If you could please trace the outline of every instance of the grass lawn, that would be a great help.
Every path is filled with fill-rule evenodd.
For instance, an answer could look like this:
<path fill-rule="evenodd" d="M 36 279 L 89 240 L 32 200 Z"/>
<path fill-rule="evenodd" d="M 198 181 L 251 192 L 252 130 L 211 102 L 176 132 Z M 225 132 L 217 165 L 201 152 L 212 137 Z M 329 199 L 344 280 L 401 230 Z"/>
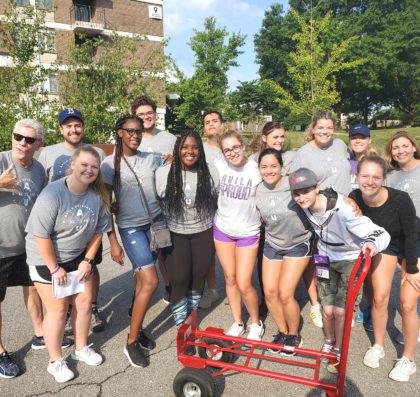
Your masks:
<path fill-rule="evenodd" d="M 383 152 L 388 139 L 397 131 L 405 131 L 416 138 L 420 145 L 420 127 L 411 127 L 403 128 L 399 128 L 372 130 L 371 132 L 372 142 L 372 146 Z M 305 143 L 304 140 L 305 132 L 291 131 L 286 131 L 286 142 L 285 146 L 286 150 L 295 150 L 301 147 Z M 251 145 L 251 152 L 254 152 L 258 150 L 258 134 L 244 132 L 243 134 L 246 138 L 248 145 Z M 341 130 L 337 130 L 334 135 L 335 137 L 339 138 L 348 143 L 348 136 L 346 132 Z"/>

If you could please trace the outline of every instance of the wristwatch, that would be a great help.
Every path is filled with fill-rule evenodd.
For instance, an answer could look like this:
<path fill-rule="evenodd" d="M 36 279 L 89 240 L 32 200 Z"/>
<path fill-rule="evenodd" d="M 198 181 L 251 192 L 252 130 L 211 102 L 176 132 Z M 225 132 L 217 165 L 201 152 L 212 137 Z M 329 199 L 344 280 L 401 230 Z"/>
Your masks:
<path fill-rule="evenodd" d="M 83 261 L 87 262 L 88 263 L 92 266 L 94 265 L 94 259 L 91 259 L 87 257 L 85 257 Z"/>

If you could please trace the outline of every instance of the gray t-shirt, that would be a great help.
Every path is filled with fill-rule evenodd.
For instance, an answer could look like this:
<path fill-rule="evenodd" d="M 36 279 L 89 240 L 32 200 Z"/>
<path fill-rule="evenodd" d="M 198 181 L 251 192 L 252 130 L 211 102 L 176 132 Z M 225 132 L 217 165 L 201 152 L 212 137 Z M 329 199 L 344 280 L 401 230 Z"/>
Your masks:
<path fill-rule="evenodd" d="M 90 239 L 97 233 L 104 233 L 111 230 L 111 216 L 107 214 L 102 206 L 99 196 L 90 188 L 82 195 L 77 195 L 70 192 L 66 185 L 66 179 L 61 179 L 51 183 L 43 190 L 35 204 L 29 218 L 26 229 L 27 234 L 26 239 L 27 263 L 33 266 L 40 266 L 45 265 L 37 248 L 34 236 L 51 239 L 58 263 L 63 263 L 76 258 L 84 252 Z"/>
<path fill-rule="evenodd" d="M 262 220 L 265 225 L 265 229 L 266 233 L 265 237 L 270 246 L 277 250 L 284 250 L 289 249 L 309 240 L 312 234 L 312 229 L 307 218 L 300 208 L 291 197 L 290 187 L 287 177 L 283 177 L 279 186 L 271 189 L 262 181 L 257 187 L 256 194 L 256 204 Z"/>
<path fill-rule="evenodd" d="M 292 172 L 299 168 L 304 167 L 313 170 L 317 176 L 322 189 L 329 187 L 347 196 L 352 190 L 351 188 L 349 154 L 346 145 L 339 139 L 333 139 L 330 145 L 324 149 L 317 148 L 309 143 L 306 144 L 297 151 L 291 169 Z"/>
<path fill-rule="evenodd" d="M 182 172 L 183 182 L 183 188 L 185 200 L 184 213 L 184 219 L 175 219 L 171 218 L 165 214 L 169 229 L 175 233 L 186 234 L 192 234 L 204 231 L 212 227 L 214 213 L 213 216 L 206 219 L 200 219 L 195 208 L 195 202 L 197 187 L 197 170 L 187 170 Z M 160 167 L 156 172 L 156 188 L 158 197 L 163 198 L 166 192 L 167 180 L 171 165 L 170 164 Z M 216 203 L 217 195 L 217 188 L 219 184 L 219 178 L 217 170 L 209 164 L 208 167 L 215 186 L 215 192 L 214 203 Z M 214 206 L 214 212 L 216 209 Z"/>
<path fill-rule="evenodd" d="M 414 204 L 416 211 L 417 218 L 420 218 L 420 165 L 409 171 L 395 170 L 390 172 L 387 176 L 386 182 L 387 186 L 400 190 L 407 192 Z"/>
<path fill-rule="evenodd" d="M 66 148 L 63 142 L 56 144 L 43 148 L 39 156 L 38 160 L 44 167 L 47 173 L 48 178 L 50 182 L 51 182 L 66 176 L 71 163 L 71 159 L 76 149 L 70 149 Z M 98 153 L 102 162 L 105 157 L 105 154 L 102 149 L 95 147 L 94 148 Z"/>
<path fill-rule="evenodd" d="M 203 145 L 204 150 L 206 158 L 206 162 L 211 165 L 215 167 L 216 162 L 223 158 L 223 154 L 220 148 L 219 147 L 211 146 L 204 142 Z"/>
<path fill-rule="evenodd" d="M 12 189 L 0 188 L 0 218 L 1 222 L 0 233 L 0 258 L 5 258 L 23 254 L 25 251 L 25 227 L 32 208 L 39 194 L 47 182 L 45 171 L 41 164 L 37 160 L 33 159 L 32 164 L 25 168 L 12 159 L 12 151 L 0 152 L 0 174 L 7 170 L 12 162 L 16 165 L 12 172 L 17 178 L 17 189 Z"/>
<path fill-rule="evenodd" d="M 173 154 L 174 146 L 176 141 L 176 137 L 172 134 L 166 131 L 157 129 L 156 135 L 150 136 L 143 136 L 141 143 L 139 147 L 139 151 L 144 152 L 153 153 L 157 153 L 161 155 Z"/>
<path fill-rule="evenodd" d="M 150 218 L 140 192 L 138 184 L 135 177 L 123 159 L 121 159 L 121 182 L 120 191 L 114 193 L 118 196 L 119 209 L 116 221 L 118 227 L 123 228 L 140 226 L 150 223 Z M 138 151 L 135 156 L 126 157 L 130 165 L 134 169 L 142 187 L 153 219 L 162 212 L 155 194 L 155 171 L 159 166 L 161 161 L 159 156 L 155 153 L 147 153 Z M 108 185 L 113 186 L 113 181 L 115 173 L 114 164 L 114 154 L 105 158 L 101 165 L 101 169 L 104 181 Z"/>

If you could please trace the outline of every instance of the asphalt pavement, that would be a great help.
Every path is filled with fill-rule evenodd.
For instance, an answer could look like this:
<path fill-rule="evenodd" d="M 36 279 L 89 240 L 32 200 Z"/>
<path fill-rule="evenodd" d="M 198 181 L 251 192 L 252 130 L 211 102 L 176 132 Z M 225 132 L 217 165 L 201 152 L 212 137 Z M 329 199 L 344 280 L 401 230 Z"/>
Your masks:
<path fill-rule="evenodd" d="M 122 268 L 111 260 L 105 237 L 104 260 L 100 266 L 101 284 L 99 307 L 107 322 L 106 328 L 103 332 L 90 335 L 91 346 L 104 356 L 104 363 L 97 367 L 91 367 L 68 358 L 69 367 L 76 372 L 76 379 L 64 384 L 58 384 L 47 371 L 48 355 L 46 350 L 31 350 L 30 343 L 33 333 L 23 301 L 21 287 L 9 288 L 2 306 L 2 338 L 6 347 L 23 370 L 23 375 L 13 379 L 0 379 L 0 396 L 76 396 L 91 397 L 129 396 L 160 397 L 173 396 L 172 386 L 174 377 L 182 367 L 177 361 L 175 342 L 176 334 L 169 307 L 162 302 L 163 288 L 161 284 L 155 295 L 145 321 L 145 329 L 157 341 L 157 348 L 150 353 L 150 365 L 145 369 L 131 367 L 123 352 L 129 325 L 127 310 L 131 301 L 132 281 L 131 265 L 127 262 Z M 401 330 L 401 319 L 397 309 L 398 305 L 397 292 L 395 287 L 390 305 L 390 313 L 385 349 L 386 355 L 378 369 L 366 368 L 362 362 L 364 353 L 371 344 L 372 334 L 366 332 L 361 324 L 356 324 L 352 331 L 346 382 L 345 395 L 353 397 L 420 396 L 420 370 L 406 383 L 395 382 L 387 378 L 395 359 L 401 355 L 402 347 L 394 343 L 392 338 Z M 226 397 L 247 396 L 269 397 L 280 396 L 323 396 L 322 391 L 304 386 L 247 374 L 229 373 L 216 379 L 217 395 Z M 227 328 L 232 320 L 225 296 L 222 272 L 217 268 L 218 289 L 222 299 L 209 310 L 200 311 L 201 329 L 209 326 Z M 309 304 L 304 286 L 301 282 L 296 293 L 302 308 L 302 334 L 305 348 L 320 348 L 322 341 L 322 330 L 314 326 L 309 317 Z M 276 329 L 269 315 L 265 322 L 266 329 L 264 340 L 271 341 Z M 289 370 L 294 374 L 305 375 L 307 370 L 295 367 Z M 417 349 L 417 361 L 420 365 L 420 343 Z M 64 349 L 65 355 L 70 355 L 71 349 Z M 399 273 L 393 281 L 397 287 Z"/>

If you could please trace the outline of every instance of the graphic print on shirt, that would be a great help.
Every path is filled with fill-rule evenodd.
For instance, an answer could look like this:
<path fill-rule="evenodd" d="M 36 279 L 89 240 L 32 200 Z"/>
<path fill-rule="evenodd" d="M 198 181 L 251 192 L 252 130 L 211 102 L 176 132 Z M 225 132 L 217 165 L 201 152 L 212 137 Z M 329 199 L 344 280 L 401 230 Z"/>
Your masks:
<path fill-rule="evenodd" d="M 195 196 L 196 188 L 192 188 L 191 183 L 192 182 L 186 182 L 184 186 L 184 195 L 185 201 L 187 208 L 193 208 L 195 203 Z"/>
<path fill-rule="evenodd" d="M 18 205 L 24 208 L 26 212 L 30 212 L 40 192 L 40 190 L 34 182 L 34 181 L 28 178 L 22 178 L 17 182 L 18 189 L 13 192 L 13 202 Z"/>
<path fill-rule="evenodd" d="M 69 168 L 71 164 L 71 156 L 65 155 L 60 155 L 55 161 L 53 167 L 53 176 L 52 180 L 54 181 L 61 178 L 66 176 Z"/>
<path fill-rule="evenodd" d="M 276 194 L 273 194 L 266 197 L 269 204 L 267 209 L 267 213 L 261 213 L 263 219 L 266 219 L 267 223 L 273 226 L 278 225 L 280 221 L 284 221 L 286 215 L 287 217 L 286 211 L 287 213 L 287 207 L 285 202 Z"/>
<path fill-rule="evenodd" d="M 64 213 L 62 223 L 65 224 L 67 229 L 70 227 L 71 228 L 71 232 L 76 233 L 96 223 L 96 218 L 93 210 L 89 207 L 85 205 L 79 204 L 81 205 L 76 205 L 68 210 Z"/>
<path fill-rule="evenodd" d="M 229 198 L 241 200 L 247 200 L 250 196 L 252 189 L 252 178 L 237 177 L 230 175 L 223 175 L 220 185 L 220 194 Z"/>
<path fill-rule="evenodd" d="M 414 196 L 415 195 L 420 194 L 420 181 L 417 180 L 413 178 L 407 178 L 402 181 L 398 183 L 394 186 L 394 188 L 407 192 L 410 196 Z"/>

